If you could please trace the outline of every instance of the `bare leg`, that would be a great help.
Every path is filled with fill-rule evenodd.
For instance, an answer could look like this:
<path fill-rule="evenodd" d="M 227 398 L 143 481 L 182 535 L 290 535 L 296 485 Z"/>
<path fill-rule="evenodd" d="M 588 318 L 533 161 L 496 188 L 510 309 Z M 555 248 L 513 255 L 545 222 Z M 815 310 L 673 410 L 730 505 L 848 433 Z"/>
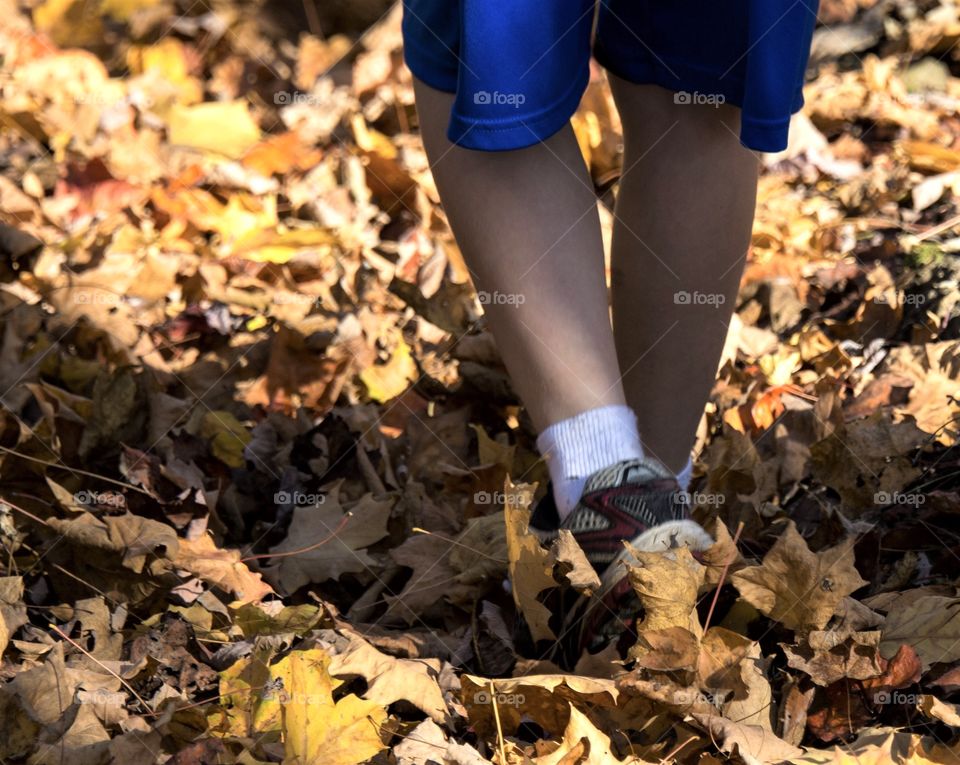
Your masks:
<path fill-rule="evenodd" d="M 602 243 L 595 198 L 577 142 L 569 126 L 542 144 L 511 152 L 485 153 L 452 146 L 445 135 L 453 97 L 416 81 L 415 89 L 422 137 L 448 218 L 480 291 L 513 297 L 510 303 L 485 305 L 486 316 L 514 385 L 538 430 L 596 407 L 625 404 L 609 315 L 607 290 L 604 282 Z"/>
<path fill-rule="evenodd" d="M 739 110 L 730 106 L 675 104 L 673 92 L 651 85 L 634 85 L 612 76 L 611 85 L 623 123 L 625 144 L 624 173 L 617 200 L 612 250 L 613 319 L 627 402 L 636 413 L 645 450 L 676 472 L 687 462 L 698 424 L 715 377 L 748 248 L 755 205 L 758 170 L 758 156 L 739 144 Z"/>

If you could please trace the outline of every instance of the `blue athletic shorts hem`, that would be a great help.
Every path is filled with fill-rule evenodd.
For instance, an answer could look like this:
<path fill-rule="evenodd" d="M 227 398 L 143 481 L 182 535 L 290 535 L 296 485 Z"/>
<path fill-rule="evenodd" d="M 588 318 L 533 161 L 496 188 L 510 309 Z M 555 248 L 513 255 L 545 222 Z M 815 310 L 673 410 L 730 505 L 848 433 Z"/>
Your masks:
<path fill-rule="evenodd" d="M 581 72 L 566 93 L 551 105 L 532 114 L 524 114 L 513 119 L 482 121 L 460 115 L 455 111 L 451 114 L 447 135 L 452 143 L 479 151 L 496 152 L 521 149 L 543 142 L 563 128 L 575 112 L 589 81 L 588 65 Z M 455 70 L 446 70 L 445 63 L 437 61 L 410 42 L 409 37 L 404 50 L 405 63 L 415 77 L 436 90 L 449 93 L 457 93 L 457 75 Z"/>
<path fill-rule="evenodd" d="M 453 143 L 482 151 L 501 151 L 522 149 L 545 141 L 566 125 L 578 107 L 589 81 L 589 66 L 585 66 L 562 96 L 553 103 L 534 112 L 524 113 L 518 108 L 518 117 L 489 120 L 480 120 L 460 115 L 455 109 L 451 115 L 448 131 L 448 138 Z"/>
<path fill-rule="evenodd" d="M 744 84 L 741 80 L 685 63 L 652 61 L 640 59 L 626 59 L 622 56 L 610 57 L 601 47 L 594 50 L 594 55 L 599 64 L 609 72 L 619 78 L 634 84 L 653 84 L 678 94 L 701 94 L 711 96 L 722 96 L 723 103 L 742 108 L 743 104 Z M 794 93 L 788 116 L 779 119 L 765 120 L 741 113 L 740 141 L 744 147 L 761 152 L 779 152 L 786 147 L 791 116 L 803 107 L 802 87 L 798 87 Z"/>
<path fill-rule="evenodd" d="M 702 0 L 601 0 L 597 33 L 592 37 L 594 0 L 424 0 L 403 0 L 404 57 L 412 73 L 429 86 L 455 94 L 447 137 L 461 147 L 487 151 L 511 151 L 542 142 L 562 128 L 576 110 L 588 83 L 591 55 L 612 74 L 635 84 L 652 84 L 677 93 L 691 93 L 691 103 L 726 103 L 741 109 L 740 143 L 755 151 L 776 152 L 786 148 L 791 116 L 803 106 L 802 86 L 819 0 L 728 0 L 721 7 Z"/>
<path fill-rule="evenodd" d="M 789 135 L 790 119 L 780 120 L 764 124 L 762 120 L 741 117 L 740 140 L 742 145 L 755 151 L 770 153 L 782 152 L 787 146 Z"/>

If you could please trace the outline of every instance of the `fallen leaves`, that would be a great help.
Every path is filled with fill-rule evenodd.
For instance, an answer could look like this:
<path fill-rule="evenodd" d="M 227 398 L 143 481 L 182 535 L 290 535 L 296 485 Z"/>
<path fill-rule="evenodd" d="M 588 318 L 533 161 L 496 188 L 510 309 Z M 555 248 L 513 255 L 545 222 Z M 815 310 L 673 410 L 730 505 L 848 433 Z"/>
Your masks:
<path fill-rule="evenodd" d="M 528 530 L 531 513 L 528 508 L 533 499 L 533 487 L 525 484 L 514 485 L 508 480 L 505 487 L 504 515 L 507 530 L 506 543 L 509 572 L 514 602 L 524 617 L 534 642 L 556 638 L 550 625 L 551 611 L 539 598 L 542 592 L 556 587 L 553 572 L 554 559 L 546 549 L 541 546 L 536 536 Z"/>
<path fill-rule="evenodd" d="M 101 520 L 88 513 L 69 520 L 53 518 L 48 521 L 52 529 L 78 546 L 115 554 L 124 567 L 135 573 L 148 571 L 157 573 L 162 570 L 162 559 L 167 555 L 176 556 L 179 549 L 179 541 L 175 531 L 168 525 L 129 513 L 117 516 L 108 516 Z"/>
<path fill-rule="evenodd" d="M 854 679 L 866 679 L 880 675 L 879 648 L 881 633 L 877 631 L 855 632 L 841 640 L 832 639 L 831 634 L 815 630 L 798 646 L 782 645 L 790 666 L 807 673 L 817 685 L 827 686 L 846 677 Z"/>
<path fill-rule="evenodd" d="M 212 537 L 207 534 L 201 534 L 194 539 L 179 539 L 177 553 L 173 560 L 176 567 L 188 571 L 209 584 L 225 592 L 232 594 L 240 604 L 260 601 L 273 593 L 273 589 L 263 581 L 261 574 L 252 572 L 241 560 L 241 552 L 234 550 L 225 550 L 217 547 Z"/>
<path fill-rule="evenodd" d="M 335 702 L 332 695 L 334 685 L 327 671 L 327 657 L 320 651 L 303 651 L 293 653 L 276 665 L 274 676 L 283 679 L 281 726 L 284 743 L 285 761 L 299 765 L 353 765 L 369 759 L 383 748 L 379 727 L 387 716 L 376 702 L 365 702 L 352 695 L 348 695 Z"/>
<path fill-rule="evenodd" d="M 523 716 L 528 716 L 546 729 L 559 735 L 568 725 L 572 708 L 571 703 L 595 707 L 615 708 L 621 693 L 612 679 L 559 674 L 531 674 L 513 678 L 490 680 L 469 675 L 462 676 L 461 698 L 473 723 L 485 730 L 494 731 L 498 724 L 505 731 L 511 733 L 519 726 Z"/>
<path fill-rule="evenodd" d="M 695 561 L 688 548 L 681 547 L 672 556 L 636 550 L 631 551 L 638 565 L 628 565 L 628 578 L 639 599 L 644 615 L 637 627 L 638 642 L 630 651 L 630 658 L 638 661 L 643 666 L 649 666 L 652 660 L 660 670 L 693 666 L 698 652 L 698 643 L 702 630 L 695 608 L 699 588 L 704 576 L 704 567 Z"/>
<path fill-rule="evenodd" d="M 471 519 L 455 538 L 422 530 L 391 551 L 391 558 L 398 564 L 412 569 L 412 574 L 400 593 L 386 598 L 389 604 L 384 620 L 395 615 L 409 625 L 442 602 L 464 607 L 471 603 L 478 588 L 501 581 L 506 574 L 507 568 L 505 528 L 502 515 L 497 514 Z"/>
<path fill-rule="evenodd" d="M 12 634 L 20 627 L 27 622 L 27 609 L 22 600 L 24 593 L 22 576 L 6 576 L 0 578 L 0 657 L 1 659 Z"/>
<path fill-rule="evenodd" d="M 798 532 L 793 522 L 788 522 L 784 532 L 764 558 L 761 565 L 744 568 L 732 575 L 731 580 L 745 600 L 762 612 L 792 630 L 803 631 L 823 629 L 838 610 L 843 599 L 866 584 L 855 568 L 853 550 L 854 540 L 848 540 L 819 553 L 813 553 Z"/>
<path fill-rule="evenodd" d="M 332 658 L 328 670 L 333 677 L 361 676 L 367 681 L 367 689 L 363 697 L 384 707 L 402 699 L 411 703 L 438 723 L 444 723 L 448 715 L 448 709 L 438 682 L 438 677 L 442 668 L 440 660 L 400 659 L 382 653 L 358 636 L 353 636 L 349 646 Z"/>
<path fill-rule="evenodd" d="M 285 761 L 316 765 L 329 762 L 339 765 L 354 765 L 370 758 L 383 748 L 380 727 L 386 719 L 386 711 L 377 703 L 349 694 L 334 698 L 334 693 L 341 683 L 329 673 L 331 657 L 321 648 L 294 651 L 270 664 L 263 653 L 241 660 L 226 670 L 221 676 L 221 695 L 225 696 L 224 715 L 215 714 L 210 723 L 241 736 L 256 736 L 280 743 Z"/>
<path fill-rule="evenodd" d="M 220 154 L 236 159 L 241 157 L 260 140 L 260 129 L 252 118 L 246 103 L 236 101 L 193 104 L 189 106 L 175 106 L 168 115 L 170 144 L 182 146 Z"/>
<path fill-rule="evenodd" d="M 271 548 L 270 556 L 279 560 L 265 570 L 265 576 L 284 590 L 293 591 L 308 583 L 336 579 L 346 573 L 364 571 L 375 562 L 364 549 L 383 538 L 387 533 L 387 522 L 393 503 L 387 500 L 378 500 L 367 494 L 348 509 L 340 505 L 339 489 L 333 488 L 329 493 L 314 495 L 312 504 L 295 506 L 287 537 L 282 543 Z"/>
<path fill-rule="evenodd" d="M 746 724 L 729 720 L 719 716 L 707 716 L 695 715 L 700 723 L 704 725 L 720 742 L 720 749 L 729 754 L 737 754 L 749 765 L 763 765 L 767 763 L 789 760 L 802 754 L 803 750 L 788 743 L 779 738 L 764 726 Z"/>
<path fill-rule="evenodd" d="M 387 364 L 371 366 L 360 374 L 360 378 L 366 387 L 371 398 L 376 401 L 383 402 L 388 401 L 401 395 L 407 388 L 418 377 L 416 365 L 410 353 L 410 349 L 404 341 L 400 339 Z"/>
<path fill-rule="evenodd" d="M 912 646 L 920 657 L 925 671 L 934 662 L 950 663 L 960 660 L 960 599 L 934 596 L 921 596 L 890 611 L 883 625 L 880 650 L 888 659 L 903 645 Z"/>
<path fill-rule="evenodd" d="M 532 761 L 538 765 L 563 765 L 564 763 L 575 762 L 581 765 L 640 765 L 643 761 L 635 757 L 628 757 L 622 760 L 616 757 L 612 751 L 610 738 L 597 728 L 586 716 L 571 705 L 569 721 L 564 731 L 562 740 L 555 746 L 549 744 L 542 747 L 546 751 Z"/>
<path fill-rule="evenodd" d="M 637 556 L 628 574 L 641 606 L 621 616 L 625 632 L 563 673 L 550 660 L 568 595 L 594 603 L 602 583 L 569 533 L 543 545 L 528 531 L 533 495 L 544 492 L 546 472 L 491 335 L 484 326 L 467 267 L 446 223 L 416 130 L 410 75 L 402 66 L 399 11 L 381 0 L 311 6 L 220 4 L 215 13 L 181 14 L 168 0 L 111 0 L 95 5 L 54 0 L 4 6 L 2 80 L 5 166 L 0 178 L 0 535 L 4 553 L 0 584 L 0 760 L 36 762 L 344 762 L 556 764 L 771 762 L 954 763 L 958 700 L 956 590 L 960 350 L 957 289 L 958 83 L 951 47 L 960 37 L 953 4 L 824 0 L 811 73 L 787 152 L 764 158 L 749 263 L 701 433 L 690 509 L 718 541 L 708 551 Z M 615 182 L 622 143 L 615 107 L 601 78 L 593 78 L 573 125 L 598 189 Z"/>
<path fill-rule="evenodd" d="M 442 765 L 488 765 L 490 761 L 482 757 L 472 746 L 448 740 L 439 726 L 431 720 L 425 720 L 413 729 L 404 739 L 393 748 L 393 752 L 397 759 L 397 765 L 420 765 L 427 762 L 436 762 Z"/>

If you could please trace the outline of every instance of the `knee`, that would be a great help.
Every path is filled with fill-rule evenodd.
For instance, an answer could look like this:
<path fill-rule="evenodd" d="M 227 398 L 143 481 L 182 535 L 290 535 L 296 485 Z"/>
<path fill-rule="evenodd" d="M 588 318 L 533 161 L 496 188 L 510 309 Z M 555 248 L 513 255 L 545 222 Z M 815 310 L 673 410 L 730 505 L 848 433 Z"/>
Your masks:
<path fill-rule="evenodd" d="M 626 150 L 634 145 L 641 153 L 660 141 L 688 146 L 692 143 L 702 149 L 716 149 L 722 147 L 740 147 L 740 109 L 727 103 L 719 103 L 714 100 L 701 103 L 693 102 L 679 93 L 654 85 L 633 85 L 612 79 L 611 84 L 620 114 Z"/>
<path fill-rule="evenodd" d="M 670 123 L 678 133 L 678 137 L 695 140 L 703 144 L 712 145 L 722 145 L 739 144 L 741 113 L 739 108 L 726 104 L 693 104 L 678 100 L 668 105 Z"/>

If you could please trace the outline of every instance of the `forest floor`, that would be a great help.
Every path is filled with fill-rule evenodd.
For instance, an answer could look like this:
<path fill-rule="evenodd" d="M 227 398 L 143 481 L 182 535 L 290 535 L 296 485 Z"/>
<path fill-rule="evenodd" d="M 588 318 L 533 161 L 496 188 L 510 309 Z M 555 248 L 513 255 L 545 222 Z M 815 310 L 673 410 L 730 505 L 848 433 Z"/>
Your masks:
<path fill-rule="evenodd" d="M 532 497 L 544 490 L 545 470 L 482 316 L 482 307 L 443 215 L 418 136 L 409 71 L 402 66 L 397 8 L 360 35 L 342 18 L 247 2 L 4 0 L 0 39 L 0 522 L 0 761 L 40 763 L 499 763 L 937 763 L 960 762 L 960 309 L 960 15 L 947 0 L 824 0 L 802 111 L 786 153 L 765 157 L 750 257 L 719 375 L 702 425 L 692 494 L 696 515 L 719 540 L 703 557 L 647 555 L 630 574 L 645 611 L 623 641 L 564 670 L 550 659 L 558 619 L 542 604 L 562 591 L 594 588 L 591 573 L 567 543 L 544 549 L 525 533 Z M 619 126 L 599 70 L 574 121 L 609 224 L 620 154 Z M 537 640 L 514 644 L 519 612 Z"/>

